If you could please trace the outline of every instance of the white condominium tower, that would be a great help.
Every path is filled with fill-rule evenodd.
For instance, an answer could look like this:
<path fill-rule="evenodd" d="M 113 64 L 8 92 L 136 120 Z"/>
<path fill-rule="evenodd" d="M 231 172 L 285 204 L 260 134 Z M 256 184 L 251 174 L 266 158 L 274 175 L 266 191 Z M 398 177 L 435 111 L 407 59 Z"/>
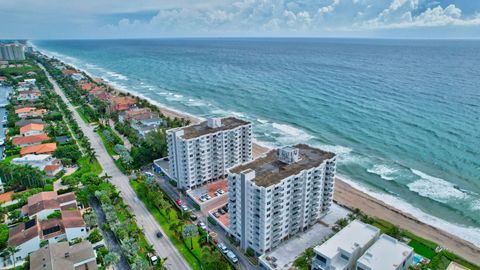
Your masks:
<path fill-rule="evenodd" d="M 251 123 L 246 121 L 231 117 L 225 118 L 212 118 L 198 124 L 195 124 L 185 127 L 167 130 L 168 151 L 169 163 L 171 174 L 177 180 L 177 187 L 185 189 L 192 189 L 208 182 L 226 177 L 226 169 L 252 160 L 252 130 Z"/>
<path fill-rule="evenodd" d="M 228 178 L 229 200 L 229 219 L 230 233 L 238 239 L 243 249 L 251 248 L 260 254 L 270 251 L 286 239 L 305 230 L 314 224 L 329 211 L 332 201 L 336 163 L 335 154 L 317 149 L 303 144 L 271 151 L 259 158 L 251 162 L 229 169 Z"/>
<path fill-rule="evenodd" d="M 11 43 L 13 44 L 0 44 L 0 60 L 25 60 L 24 45 L 15 43 Z"/>

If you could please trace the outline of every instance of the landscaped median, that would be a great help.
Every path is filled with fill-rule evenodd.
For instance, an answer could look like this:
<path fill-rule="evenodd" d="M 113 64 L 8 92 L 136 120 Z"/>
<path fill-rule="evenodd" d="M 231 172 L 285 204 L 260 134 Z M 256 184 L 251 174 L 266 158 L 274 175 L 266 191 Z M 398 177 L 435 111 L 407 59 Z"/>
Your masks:
<path fill-rule="evenodd" d="M 192 226 L 186 226 L 192 223 L 188 220 L 189 216 L 178 212 L 174 204 L 160 188 L 158 184 L 152 179 L 146 179 L 140 176 L 138 179 L 129 181 L 132 187 L 148 209 L 155 218 L 171 241 L 185 259 L 194 270 L 233 269 L 233 266 L 227 261 L 213 244 L 208 242 L 206 232 L 197 228 L 198 233 L 194 232 L 193 237 L 188 237 L 188 233 L 185 232 Z"/>

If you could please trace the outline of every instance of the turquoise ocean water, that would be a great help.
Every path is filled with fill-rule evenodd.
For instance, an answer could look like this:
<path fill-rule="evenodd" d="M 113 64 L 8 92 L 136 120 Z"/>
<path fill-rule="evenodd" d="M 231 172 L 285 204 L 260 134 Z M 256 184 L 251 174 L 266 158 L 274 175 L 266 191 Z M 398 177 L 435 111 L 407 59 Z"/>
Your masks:
<path fill-rule="evenodd" d="M 156 39 L 142 40 L 32 41 L 38 48 L 120 87 L 168 107 L 203 117 L 233 115 L 253 121 L 256 140 L 270 146 L 278 146 L 304 142 L 339 154 L 339 174 L 359 188 L 431 224 L 451 232 L 480 246 L 480 41 L 363 40 L 351 39 Z"/>

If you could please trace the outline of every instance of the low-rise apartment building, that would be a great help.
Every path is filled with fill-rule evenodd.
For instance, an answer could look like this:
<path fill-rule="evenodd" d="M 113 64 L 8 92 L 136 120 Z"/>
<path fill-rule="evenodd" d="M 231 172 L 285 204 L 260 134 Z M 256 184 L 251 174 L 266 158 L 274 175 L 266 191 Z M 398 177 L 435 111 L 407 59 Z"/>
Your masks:
<path fill-rule="evenodd" d="M 228 170 L 229 210 L 229 226 L 230 234 L 239 240 L 242 249 L 252 248 L 258 255 L 270 251 L 283 241 L 309 228 L 328 212 L 332 203 L 336 162 L 335 154 L 311 147 L 303 144 L 293 146 L 271 151 L 263 156 L 252 161 L 232 168 Z"/>
<path fill-rule="evenodd" d="M 231 117 L 226 118 L 212 118 L 200 123 L 180 128 L 171 129 L 167 131 L 168 152 L 169 164 L 172 175 L 170 176 L 177 180 L 177 187 L 185 189 L 191 189 L 212 181 L 226 177 L 227 169 L 229 168 L 252 160 L 252 127 L 250 122 Z"/>
<path fill-rule="evenodd" d="M 408 267 L 412 264 L 413 258 L 413 248 L 383 233 L 378 240 L 358 259 L 356 266 L 356 270 L 405 270 L 410 268 Z"/>
<path fill-rule="evenodd" d="M 312 270 L 351 270 L 355 269 L 356 262 L 362 255 L 378 238 L 380 234 L 380 230 L 374 226 L 355 220 L 329 239 L 324 243 L 314 248 L 315 255 L 312 260 Z"/>

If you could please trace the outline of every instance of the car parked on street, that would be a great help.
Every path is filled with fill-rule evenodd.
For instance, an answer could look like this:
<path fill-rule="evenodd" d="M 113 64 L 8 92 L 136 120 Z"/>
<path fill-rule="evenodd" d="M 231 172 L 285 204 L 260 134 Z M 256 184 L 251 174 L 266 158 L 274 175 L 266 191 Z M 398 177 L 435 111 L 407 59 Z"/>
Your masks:
<path fill-rule="evenodd" d="M 225 245 L 226 244 L 224 244 L 220 242 L 219 242 L 217 246 L 221 251 L 222 252 L 225 254 L 229 251 Z"/>
<path fill-rule="evenodd" d="M 230 250 L 228 250 L 226 254 L 229 259 L 234 263 L 237 263 L 238 261 L 238 259 L 234 253 Z"/>
<path fill-rule="evenodd" d="M 206 230 L 207 229 L 206 224 L 201 221 L 200 220 L 197 224 L 197 226 L 204 230 Z"/>

